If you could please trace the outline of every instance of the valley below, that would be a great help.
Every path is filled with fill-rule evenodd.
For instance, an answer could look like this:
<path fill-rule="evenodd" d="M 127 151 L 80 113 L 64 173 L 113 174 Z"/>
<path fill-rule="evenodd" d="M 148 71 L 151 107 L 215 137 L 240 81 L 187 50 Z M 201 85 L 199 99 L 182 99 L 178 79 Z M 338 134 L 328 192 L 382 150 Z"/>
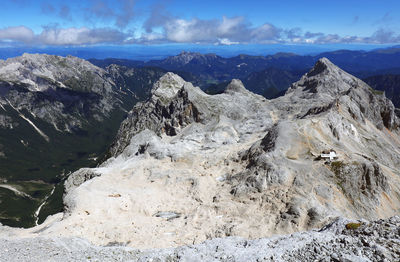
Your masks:
<path fill-rule="evenodd" d="M 70 173 L 82 167 L 94 167 L 99 164 L 117 132 L 120 124 L 128 112 L 136 102 L 146 97 L 146 89 L 150 89 L 153 83 L 163 72 L 159 70 L 140 70 L 140 77 L 134 76 L 135 84 L 130 84 L 132 69 L 114 67 L 107 71 L 99 68 L 81 59 L 70 57 L 65 58 L 47 55 L 27 55 L 1 62 L 0 76 L 0 181 L 3 186 L 0 189 L 0 222 L 5 225 L 14 226 L 31 227 L 43 222 L 48 215 L 63 211 L 62 197 L 64 189 L 63 183 Z"/>

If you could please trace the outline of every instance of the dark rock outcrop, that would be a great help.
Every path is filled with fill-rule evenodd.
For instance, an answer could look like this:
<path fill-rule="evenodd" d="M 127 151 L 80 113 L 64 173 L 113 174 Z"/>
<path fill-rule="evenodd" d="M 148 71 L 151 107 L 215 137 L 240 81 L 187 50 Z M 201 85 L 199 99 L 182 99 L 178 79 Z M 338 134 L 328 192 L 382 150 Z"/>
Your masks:
<path fill-rule="evenodd" d="M 178 81 L 168 83 L 171 84 L 176 85 L 176 93 L 170 97 L 162 94 L 143 103 L 138 103 L 122 123 L 116 138 L 111 148 L 110 152 L 112 156 L 116 156 L 121 153 L 130 142 L 130 140 L 133 136 L 146 129 L 153 130 L 157 135 L 165 134 L 169 136 L 173 136 L 177 134 L 178 130 L 186 126 L 191 123 L 201 121 L 201 117 L 200 113 L 196 107 L 188 98 L 188 93 Z M 166 73 L 159 81 L 160 85 L 164 82 L 174 77 Z M 164 87 L 155 85 L 156 88 L 162 89 Z M 153 93 L 157 91 L 153 89 Z"/>

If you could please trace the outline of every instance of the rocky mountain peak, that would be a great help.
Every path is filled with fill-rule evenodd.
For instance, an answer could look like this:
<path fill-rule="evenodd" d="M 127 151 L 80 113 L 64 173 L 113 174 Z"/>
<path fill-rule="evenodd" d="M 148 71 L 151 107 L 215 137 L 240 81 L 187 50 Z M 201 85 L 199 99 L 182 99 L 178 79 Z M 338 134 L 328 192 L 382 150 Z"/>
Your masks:
<path fill-rule="evenodd" d="M 168 57 L 165 61 L 168 63 L 177 63 L 181 65 L 185 65 L 191 62 L 193 61 L 191 60 L 199 60 L 203 62 L 207 61 L 209 59 L 213 59 L 217 58 L 217 55 L 215 54 L 203 54 L 196 52 L 192 52 L 182 51 L 181 53 L 175 56 Z"/>
<path fill-rule="evenodd" d="M 328 59 L 324 57 L 318 60 L 315 65 L 307 74 L 308 77 L 310 77 L 321 74 L 325 74 L 334 73 L 335 71 L 342 70 L 339 68 L 335 65 Z"/>
<path fill-rule="evenodd" d="M 218 56 L 214 53 L 212 53 L 202 54 L 198 52 L 193 52 L 183 51 L 178 55 L 176 56 L 179 57 L 190 57 L 194 58 L 205 57 L 215 57 Z"/>
<path fill-rule="evenodd" d="M 295 92 L 300 98 L 320 98 L 321 96 L 335 98 L 343 94 L 352 88 L 363 87 L 367 85 L 357 78 L 344 71 L 335 65 L 326 58 L 321 58 L 316 63 L 312 69 L 302 77 L 299 81 L 292 84 L 287 93 Z"/>
<path fill-rule="evenodd" d="M 198 53 L 182 51 L 179 55 L 170 57 L 169 60 L 174 60 L 172 61 L 178 62 L 183 64 L 187 64 L 188 63 L 192 60 L 197 57 L 201 57 L 203 55 L 199 53 Z"/>
<path fill-rule="evenodd" d="M 244 86 L 241 80 L 237 79 L 233 79 L 228 85 L 225 90 L 225 93 L 232 94 L 230 93 L 241 92 L 248 92 L 248 91 Z"/>
<path fill-rule="evenodd" d="M 360 123 L 365 124 L 365 120 L 369 120 L 372 123 L 379 129 L 385 127 L 390 130 L 397 129 L 400 123 L 395 113 L 395 109 L 391 101 L 382 94 L 377 92 L 361 80 L 347 73 L 332 63 L 326 58 L 321 58 L 310 71 L 303 76 L 298 82 L 293 83 L 286 93 L 286 99 L 290 99 L 292 105 L 297 103 L 297 107 L 300 113 L 299 117 L 315 117 L 316 115 L 328 112 L 332 110 L 348 114 L 353 119 Z"/>
<path fill-rule="evenodd" d="M 16 83 L 23 83 L 27 84 L 30 91 L 43 91 L 49 87 L 49 83 L 64 87 L 66 86 L 65 82 L 70 80 L 73 81 L 78 77 L 94 79 L 95 78 L 102 78 L 106 73 L 104 70 L 96 66 L 85 60 L 71 56 L 65 57 L 43 54 L 32 54 L 24 53 L 22 56 L 8 59 L 0 64 L 0 79 L 6 81 Z"/>
<path fill-rule="evenodd" d="M 107 116 L 113 110 L 121 105 L 119 98 L 120 94 L 116 90 L 114 82 L 110 79 L 106 71 L 96 66 L 85 60 L 75 57 L 69 56 L 65 57 L 53 55 L 24 53 L 22 56 L 11 58 L 0 62 L 0 88 L 3 90 L 0 98 L 0 105 L 5 106 L 12 106 L 19 110 L 28 110 L 35 118 L 39 118 L 51 124 L 59 130 L 68 131 L 81 127 L 83 122 L 81 119 L 86 119 L 90 116 L 94 119 L 100 120 Z M 82 106 L 81 104 L 89 103 L 94 106 Z"/>
<path fill-rule="evenodd" d="M 168 72 L 159 79 L 154 85 L 151 91 L 152 95 L 153 95 L 153 99 L 158 99 L 162 101 L 164 101 L 172 99 L 182 88 L 186 82 L 179 76 L 173 73 L 169 72 Z"/>
<path fill-rule="evenodd" d="M 184 57 L 185 56 L 198 56 L 202 54 L 198 52 L 194 52 L 182 51 L 178 56 Z"/>

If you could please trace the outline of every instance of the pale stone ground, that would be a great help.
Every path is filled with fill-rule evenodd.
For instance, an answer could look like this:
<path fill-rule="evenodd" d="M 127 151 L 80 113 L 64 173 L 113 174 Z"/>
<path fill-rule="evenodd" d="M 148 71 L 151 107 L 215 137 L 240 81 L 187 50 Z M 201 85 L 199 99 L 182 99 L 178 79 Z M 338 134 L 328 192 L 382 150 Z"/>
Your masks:
<path fill-rule="evenodd" d="M 345 229 L 350 220 L 339 219 L 318 231 L 303 232 L 294 234 L 253 240 L 249 240 L 236 237 L 208 240 L 200 244 L 173 248 L 140 250 L 122 246 L 96 246 L 81 238 L 46 237 L 15 239 L 0 239 L 0 261 L 26 262 L 49 261 L 144 261 L 148 262 L 163 261 L 186 261 L 190 262 L 203 261 L 221 261 L 238 262 L 261 261 L 341 261 L 361 262 L 378 261 L 398 261 L 400 257 L 400 217 L 393 218 L 370 223 L 365 221 L 358 229 Z"/>

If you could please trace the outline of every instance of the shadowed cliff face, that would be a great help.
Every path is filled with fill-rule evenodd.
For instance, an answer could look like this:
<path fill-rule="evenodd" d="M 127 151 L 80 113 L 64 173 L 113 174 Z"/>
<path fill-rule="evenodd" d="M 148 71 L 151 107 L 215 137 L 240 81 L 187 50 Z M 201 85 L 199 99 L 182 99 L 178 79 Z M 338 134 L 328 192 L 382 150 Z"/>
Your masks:
<path fill-rule="evenodd" d="M 152 90 L 153 98 L 144 103 L 138 103 L 128 116 L 122 123 L 114 143 L 111 149 L 111 155 L 115 156 L 121 153 L 126 146 L 128 146 L 132 137 L 142 131 L 147 129 L 154 130 L 158 135 L 165 134 L 171 136 L 175 136 L 180 129 L 193 122 L 200 122 L 201 120 L 198 110 L 188 98 L 188 93 L 184 86 L 189 84 L 184 82 L 179 76 L 169 73 L 162 77 Z"/>
<path fill-rule="evenodd" d="M 381 75 L 377 75 L 365 78 L 364 81 L 369 85 L 376 90 L 375 92 L 379 93 L 379 92 L 383 93 L 384 92 L 386 97 L 388 97 L 393 103 L 395 107 L 399 108 L 400 106 L 400 75 L 398 74 L 392 74 L 389 73 Z"/>

